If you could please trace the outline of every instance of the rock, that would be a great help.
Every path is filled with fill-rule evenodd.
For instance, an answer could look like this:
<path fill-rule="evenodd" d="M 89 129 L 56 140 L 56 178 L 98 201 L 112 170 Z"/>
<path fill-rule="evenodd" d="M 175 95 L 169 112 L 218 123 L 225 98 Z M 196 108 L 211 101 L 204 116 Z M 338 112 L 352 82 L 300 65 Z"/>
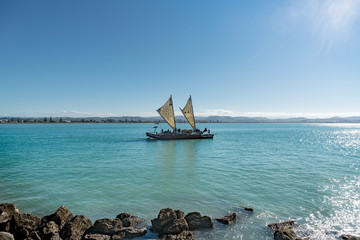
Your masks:
<path fill-rule="evenodd" d="M 254 211 L 253 208 L 244 207 L 244 210 L 247 211 L 253 212 Z"/>
<path fill-rule="evenodd" d="M 185 218 L 185 216 L 184 212 L 183 212 L 180 210 L 175 210 L 175 211 L 177 218 Z"/>
<path fill-rule="evenodd" d="M 228 216 L 224 216 L 219 218 L 216 218 L 214 219 L 224 224 L 232 224 L 236 221 L 237 215 L 236 217 L 236 213 L 229 213 L 229 215 Z"/>
<path fill-rule="evenodd" d="M 15 204 L 11 203 L 2 203 L 4 204 L 0 204 L 0 224 L 3 223 L 5 223 L 11 220 L 13 216 L 19 215 L 19 211 L 16 207 Z"/>
<path fill-rule="evenodd" d="M 185 218 L 188 224 L 190 230 L 198 229 L 211 228 L 213 227 L 213 223 L 210 217 L 206 216 L 200 216 L 202 215 L 198 212 L 191 212 L 185 216 Z"/>
<path fill-rule="evenodd" d="M 183 231 L 185 231 L 189 230 L 189 226 L 187 221 L 186 221 L 184 212 L 183 212 L 179 210 L 174 210 L 170 208 L 165 208 L 167 209 L 161 209 L 159 213 L 157 218 L 152 220 L 152 226 L 150 229 L 151 231 L 159 233 L 159 236 L 162 236 L 166 234 L 173 234 L 175 235 L 179 234 Z"/>
<path fill-rule="evenodd" d="M 189 231 L 184 231 L 179 234 L 177 235 L 171 235 L 169 234 L 162 237 L 161 240 L 195 240 L 195 238 L 193 234 Z"/>
<path fill-rule="evenodd" d="M 52 240 L 62 240 L 60 236 L 58 235 L 60 234 L 57 234 L 53 236 L 49 239 Z"/>
<path fill-rule="evenodd" d="M 131 217 L 132 215 L 128 213 L 121 213 L 117 215 L 116 218 L 120 219 L 121 220 Z"/>
<path fill-rule="evenodd" d="M 7 232 L 0 232 L 0 239 L 3 240 L 14 240 L 14 238 L 12 234 Z"/>
<path fill-rule="evenodd" d="M 93 234 L 103 234 L 112 236 L 113 235 L 120 231 L 123 226 L 121 220 L 116 218 L 117 219 L 113 219 L 106 218 L 102 219 L 96 220 L 94 224 L 86 233 Z"/>
<path fill-rule="evenodd" d="M 120 213 L 115 217 L 121 220 L 123 227 L 135 227 L 139 224 L 145 220 L 146 219 L 141 219 L 128 213 Z"/>
<path fill-rule="evenodd" d="M 11 221 L 7 221 L 7 222 L 0 223 L 0 232 L 10 232 L 11 230 Z"/>
<path fill-rule="evenodd" d="M 23 227 L 29 230 L 34 230 L 38 228 L 41 222 L 39 217 L 33 215 L 28 213 L 23 213 L 25 214 L 20 214 L 13 218 L 14 225 L 15 229 L 17 227 Z"/>
<path fill-rule="evenodd" d="M 40 238 L 45 240 L 55 238 L 59 236 L 59 226 L 53 221 L 49 221 L 49 222 L 41 224 L 38 230 L 38 234 L 40 237 Z"/>
<path fill-rule="evenodd" d="M 118 235 L 122 236 L 126 238 L 133 238 L 142 236 L 146 234 L 147 232 L 147 228 L 143 227 L 142 228 L 134 227 L 124 227 L 126 228 L 122 228 L 116 235 Z M 112 238 L 114 239 L 115 234 Z"/>
<path fill-rule="evenodd" d="M 174 222 L 178 217 L 179 216 L 181 216 L 181 212 L 180 210 L 177 212 L 170 208 L 165 208 L 167 209 L 161 209 L 156 219 L 151 220 L 152 226 L 150 229 L 150 231 L 161 233 L 163 232 L 163 228 L 167 225 L 168 225 Z"/>
<path fill-rule="evenodd" d="M 21 229 L 15 230 L 17 231 L 13 233 L 15 239 L 24 239 L 28 238 L 28 237 L 30 234 L 29 230 L 28 230 L 24 228 L 19 228 Z"/>
<path fill-rule="evenodd" d="M 27 213 L 16 215 L 12 218 L 11 223 L 11 231 L 16 239 L 24 239 L 28 237 L 29 237 L 30 233 L 38 228 L 40 224 L 40 218 L 31 214 Z"/>
<path fill-rule="evenodd" d="M 0 205 L 0 232 L 11 232 L 13 227 L 11 225 L 11 220 L 15 217 L 19 215 L 19 211 L 13 203 L 3 203 L 1 204 Z"/>
<path fill-rule="evenodd" d="M 274 240 L 296 240 L 297 238 L 296 233 L 290 228 L 286 228 L 286 227 L 275 231 L 274 236 Z"/>
<path fill-rule="evenodd" d="M 125 238 L 125 233 L 120 233 L 116 234 L 112 236 L 111 235 L 111 240 L 120 240 Z"/>
<path fill-rule="evenodd" d="M 83 215 L 78 215 L 73 218 L 61 229 L 60 233 L 60 237 L 64 240 L 81 240 L 82 237 L 86 230 L 87 230 L 92 226 L 92 222 L 90 219 Z"/>
<path fill-rule="evenodd" d="M 184 219 L 186 218 L 177 218 L 179 219 L 175 219 L 174 222 L 171 223 L 167 225 L 163 228 L 163 233 L 166 234 L 179 234 L 183 231 L 185 231 L 189 230 L 189 227 L 187 221 Z"/>
<path fill-rule="evenodd" d="M 341 235 L 341 238 L 345 240 L 360 240 L 360 237 L 349 235 Z"/>
<path fill-rule="evenodd" d="M 55 222 L 59 227 L 60 231 L 65 225 L 65 224 L 73 218 L 73 214 L 71 213 L 69 209 L 64 206 L 62 206 L 58 208 L 55 213 L 52 214 L 47 216 L 44 216 L 41 220 L 42 223 L 47 223 L 51 221 Z"/>
<path fill-rule="evenodd" d="M 283 228 L 288 228 L 292 229 L 294 226 L 296 222 L 291 220 L 289 221 L 288 221 L 277 223 L 268 224 L 268 228 L 269 227 L 273 230 L 275 231 L 280 229 Z"/>
<path fill-rule="evenodd" d="M 34 240 L 42 240 L 38 233 L 39 232 L 34 231 L 30 233 L 28 239 L 31 240 L 29 239 Z"/>
<path fill-rule="evenodd" d="M 133 216 L 131 215 L 124 214 L 120 216 L 118 215 L 119 218 L 113 219 L 106 218 L 102 219 L 96 220 L 94 224 L 90 229 L 86 231 L 84 238 L 89 239 L 97 237 L 98 239 L 102 239 L 102 235 L 106 235 L 111 236 L 111 240 L 126 238 L 133 238 L 141 236 L 147 233 L 147 229 L 144 227 L 140 228 L 136 227 L 124 227 L 121 220 L 129 219 Z M 134 218 L 127 222 L 130 225 L 137 223 L 139 221 Z"/>
<path fill-rule="evenodd" d="M 110 240 L 111 238 L 112 237 L 108 235 L 98 234 L 87 234 L 81 239 L 84 240 Z"/>

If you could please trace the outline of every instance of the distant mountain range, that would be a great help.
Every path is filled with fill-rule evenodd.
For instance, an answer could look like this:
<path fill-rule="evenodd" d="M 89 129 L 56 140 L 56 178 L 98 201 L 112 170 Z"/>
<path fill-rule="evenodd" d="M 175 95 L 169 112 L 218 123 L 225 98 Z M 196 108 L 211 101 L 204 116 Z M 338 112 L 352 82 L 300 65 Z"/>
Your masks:
<path fill-rule="evenodd" d="M 346 117 L 318 118 L 296 118 L 276 119 L 272 119 L 260 117 L 242 117 L 220 116 L 210 116 L 206 117 L 196 117 L 196 122 L 217 123 L 360 123 L 360 116 Z M 161 117 L 143 117 L 125 116 L 120 117 L 108 117 L 104 118 L 100 117 L 87 117 L 83 118 L 63 117 L 44 117 L 40 118 L 22 117 L 0 117 L 0 123 L 4 123 L 11 122 L 15 123 L 18 122 L 33 123 L 60 122 L 127 122 L 131 123 L 136 122 L 164 122 Z M 185 118 L 182 116 L 176 116 L 176 122 L 186 122 Z"/>

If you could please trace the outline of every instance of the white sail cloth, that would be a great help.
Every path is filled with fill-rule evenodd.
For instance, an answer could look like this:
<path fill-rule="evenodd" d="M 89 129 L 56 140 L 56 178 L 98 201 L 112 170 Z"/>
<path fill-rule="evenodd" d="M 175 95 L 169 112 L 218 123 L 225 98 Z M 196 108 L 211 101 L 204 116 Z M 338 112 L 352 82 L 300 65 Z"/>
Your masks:
<path fill-rule="evenodd" d="M 192 103 L 191 96 L 190 96 L 187 103 L 183 109 L 180 108 L 180 109 L 187 120 L 193 129 L 195 130 L 196 128 L 195 120 L 194 115 L 193 107 Z"/>
<path fill-rule="evenodd" d="M 170 126 L 175 132 L 176 128 L 176 125 L 174 111 L 173 107 L 172 96 L 170 96 L 169 100 L 161 107 L 156 111 L 160 114 L 160 115 Z"/>

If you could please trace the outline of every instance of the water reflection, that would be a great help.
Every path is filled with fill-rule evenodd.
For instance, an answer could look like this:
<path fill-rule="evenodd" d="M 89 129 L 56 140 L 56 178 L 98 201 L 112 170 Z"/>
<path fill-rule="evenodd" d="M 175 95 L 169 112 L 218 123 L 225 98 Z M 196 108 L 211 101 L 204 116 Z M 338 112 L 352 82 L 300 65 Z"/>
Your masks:
<path fill-rule="evenodd" d="M 173 140 L 169 141 L 158 141 L 159 144 L 156 145 L 157 157 L 157 158 L 169 163 L 170 162 L 175 162 L 179 160 L 183 161 L 185 159 L 188 164 L 192 163 L 197 160 L 196 159 L 197 147 L 196 147 L 199 141 L 200 140 Z"/>
<path fill-rule="evenodd" d="M 316 240 L 329 239 L 338 239 L 337 236 L 344 234 L 360 235 L 360 231 L 357 226 L 360 221 L 360 177 L 356 177 L 352 178 L 346 178 L 342 180 L 332 180 L 333 183 L 319 190 L 325 195 L 323 201 L 325 208 L 320 209 L 320 211 L 315 212 L 306 219 L 307 224 L 305 224 L 307 235 Z"/>
<path fill-rule="evenodd" d="M 188 177 L 194 176 L 195 166 L 197 160 L 197 156 L 199 140 L 173 140 L 169 141 L 157 141 L 155 152 L 156 158 L 158 162 L 159 168 L 160 171 L 165 172 L 170 175 L 181 172 Z"/>

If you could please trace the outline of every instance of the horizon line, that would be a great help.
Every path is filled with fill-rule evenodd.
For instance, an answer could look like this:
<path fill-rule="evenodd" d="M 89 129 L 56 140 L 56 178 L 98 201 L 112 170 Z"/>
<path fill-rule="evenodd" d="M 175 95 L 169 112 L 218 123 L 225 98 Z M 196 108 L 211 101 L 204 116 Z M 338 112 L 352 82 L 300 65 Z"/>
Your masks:
<path fill-rule="evenodd" d="M 281 119 L 281 120 L 292 119 L 321 119 L 344 118 L 360 118 L 360 114 L 358 115 L 353 115 L 345 116 L 333 115 L 329 116 L 329 115 L 321 117 L 317 116 L 277 116 L 270 117 L 266 116 L 251 116 L 241 115 L 237 116 L 225 115 L 205 115 L 197 116 L 197 118 L 207 118 L 211 117 L 226 118 L 250 118 L 248 119 L 260 118 L 272 120 Z M 1 119 L 14 118 L 21 118 L 19 119 L 25 118 L 23 119 L 30 118 L 36 119 L 43 118 L 74 118 L 72 119 L 80 118 L 84 118 L 88 119 L 95 118 L 107 119 L 116 118 L 145 118 L 143 119 L 150 118 L 161 118 L 161 116 L 145 116 L 135 115 L 103 116 L 95 116 L 97 115 L 91 116 L 50 116 L 52 115 L 46 116 L 47 115 L 41 116 L 13 116 L 9 115 L 11 116 L 0 116 Z M 182 115 L 175 115 L 175 117 L 185 117 Z"/>

